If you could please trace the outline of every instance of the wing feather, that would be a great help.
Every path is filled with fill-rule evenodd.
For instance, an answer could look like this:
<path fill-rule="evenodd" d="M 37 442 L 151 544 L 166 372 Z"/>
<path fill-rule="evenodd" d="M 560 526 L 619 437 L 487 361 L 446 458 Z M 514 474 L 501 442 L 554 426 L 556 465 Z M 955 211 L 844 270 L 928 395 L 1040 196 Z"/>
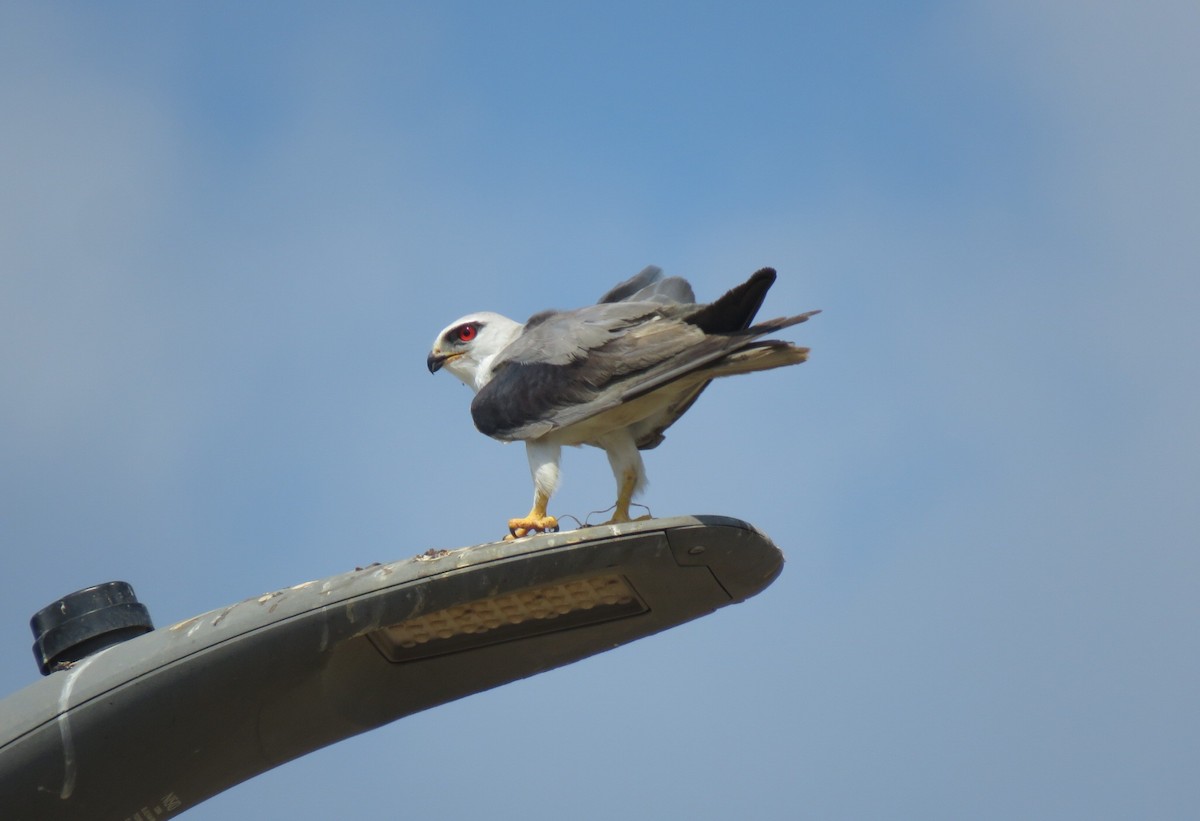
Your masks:
<path fill-rule="evenodd" d="M 613 303 L 627 300 L 636 293 L 650 286 L 661 279 L 663 272 L 661 268 L 650 264 L 633 277 L 618 284 L 607 292 L 598 300 L 598 304 Z"/>
<path fill-rule="evenodd" d="M 570 311 L 546 311 L 531 317 L 517 337 L 492 362 L 490 381 L 477 393 L 470 410 L 480 432 L 502 440 L 533 439 L 583 423 L 629 402 L 639 406 L 619 412 L 622 424 L 629 425 L 639 448 L 652 448 L 663 440 L 663 434 L 691 405 L 714 377 L 802 362 L 808 350 L 777 340 L 760 341 L 760 337 L 805 321 L 817 311 L 750 325 L 775 277 L 775 270 L 765 267 L 709 305 L 696 305 L 690 284 L 678 277 L 663 278 L 661 269 L 651 266 L 605 293 L 598 304 Z M 607 417 L 590 428 L 615 423 Z"/>
<path fill-rule="evenodd" d="M 525 326 L 521 334 L 500 353 L 492 368 L 498 369 L 510 363 L 524 364 L 539 363 L 564 365 L 586 357 L 592 352 L 642 324 L 658 319 L 678 316 L 686 312 L 684 306 L 650 302 L 620 302 L 599 304 L 569 311 L 548 311 L 534 316 Z"/>
<path fill-rule="evenodd" d="M 478 429 L 487 435 L 507 440 L 531 438 L 562 426 L 557 421 L 562 413 L 574 406 L 589 406 L 598 396 L 629 375 L 652 368 L 702 341 L 705 335 L 699 329 L 669 315 L 670 311 L 656 303 L 618 303 L 593 306 L 548 317 L 526 330 L 503 351 L 494 364 L 492 379 L 481 389 L 472 402 L 472 415 Z"/>
<path fill-rule="evenodd" d="M 620 327 L 612 326 L 610 338 L 585 354 L 567 362 L 507 360 L 496 372 L 491 382 L 478 393 L 472 404 L 472 415 L 481 433 L 505 440 L 534 438 L 577 424 L 707 368 L 736 353 L 764 344 L 756 341 L 761 336 L 804 321 L 815 312 L 758 324 L 736 334 L 706 335 L 697 327 L 674 317 L 656 316 Z M 703 379 L 680 396 L 659 423 L 639 437 L 639 446 L 652 447 L 660 441 L 662 432 L 688 408 L 708 382 Z"/>

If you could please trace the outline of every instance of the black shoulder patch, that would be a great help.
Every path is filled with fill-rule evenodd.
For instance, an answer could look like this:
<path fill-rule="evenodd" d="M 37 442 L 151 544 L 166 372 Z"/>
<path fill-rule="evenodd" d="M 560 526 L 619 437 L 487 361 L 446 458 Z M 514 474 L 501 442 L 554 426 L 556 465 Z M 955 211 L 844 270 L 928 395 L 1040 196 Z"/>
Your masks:
<path fill-rule="evenodd" d="M 492 379 L 475 397 L 471 404 L 471 414 L 476 427 L 483 434 L 502 440 L 512 439 L 511 434 L 525 426 L 549 418 L 558 409 L 587 399 L 588 390 L 575 377 L 581 362 L 574 362 L 564 365 L 508 362 L 501 366 Z"/>

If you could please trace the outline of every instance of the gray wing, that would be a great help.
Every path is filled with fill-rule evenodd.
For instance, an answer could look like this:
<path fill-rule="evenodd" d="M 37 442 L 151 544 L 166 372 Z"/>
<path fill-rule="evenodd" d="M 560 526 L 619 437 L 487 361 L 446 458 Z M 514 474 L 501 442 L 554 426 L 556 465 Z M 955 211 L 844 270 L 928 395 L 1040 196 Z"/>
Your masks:
<path fill-rule="evenodd" d="M 710 305 L 618 300 L 567 312 L 545 312 L 530 319 L 523 331 L 496 359 L 493 378 L 472 401 L 472 415 L 479 431 L 502 440 L 532 439 L 583 421 L 653 391 L 738 352 L 756 346 L 787 343 L 754 342 L 759 337 L 808 319 L 807 314 L 749 326 L 775 276 L 773 269 L 763 269 Z M 677 420 L 708 385 L 705 379 L 634 427 L 638 448 L 652 448 L 662 441 L 663 431 Z M 634 295 L 667 281 L 645 271 L 609 293 Z"/>
<path fill-rule="evenodd" d="M 659 315 L 615 329 L 610 338 L 587 351 L 585 355 L 561 364 L 541 359 L 521 361 L 509 359 L 498 367 L 491 381 L 474 398 L 471 409 L 476 426 L 482 433 L 505 441 L 531 439 L 577 424 L 633 399 L 637 399 L 738 352 L 758 346 L 787 343 L 754 341 L 761 336 L 808 319 L 808 314 L 759 324 L 738 333 L 710 335 L 683 319 Z M 635 427 L 638 447 L 646 450 L 662 441 L 662 433 L 687 410 L 708 383 L 707 379 L 659 410 L 649 424 Z"/>
<path fill-rule="evenodd" d="M 685 303 L 690 304 L 695 302 L 695 295 L 689 283 L 681 277 L 673 277 L 663 278 L 661 268 L 652 265 L 645 268 L 635 276 L 615 286 L 598 300 L 598 304 L 604 304 L 625 301 L 636 302 Z"/>
<path fill-rule="evenodd" d="M 650 265 L 629 279 L 618 284 L 606 293 L 598 300 L 598 304 L 612 303 L 626 300 L 636 292 L 662 279 L 663 270 L 657 266 Z"/>
<path fill-rule="evenodd" d="M 698 307 L 646 302 L 614 302 L 563 312 L 548 312 L 532 318 L 521 334 L 496 358 L 491 381 L 476 395 L 471 407 L 476 427 L 487 435 L 506 440 L 535 438 L 563 425 L 560 415 L 569 407 L 590 406 L 603 393 L 636 373 L 647 371 L 703 340 L 704 332 L 680 318 Z"/>
<path fill-rule="evenodd" d="M 664 357 L 649 368 L 618 377 L 593 392 L 585 401 L 562 408 L 549 419 L 552 424 L 547 430 L 567 427 L 604 412 L 620 404 L 640 398 L 732 355 L 755 348 L 794 348 L 791 344 L 777 340 L 757 341 L 759 337 L 805 321 L 817 311 L 796 316 L 775 319 L 756 325 L 736 334 L 694 336 L 692 326 L 681 323 L 686 330 L 680 334 L 677 353 Z M 649 429 L 639 429 L 638 448 L 643 449 L 653 448 L 663 440 L 662 433 L 686 411 L 712 380 L 708 379 L 699 383 L 685 394 L 679 397 L 655 419 L 655 425 Z"/>
<path fill-rule="evenodd" d="M 493 366 L 494 372 L 511 363 L 565 365 L 587 360 L 592 354 L 647 323 L 669 318 L 674 318 L 696 312 L 699 306 L 662 303 L 621 301 L 613 303 L 603 303 L 569 311 L 546 311 L 531 317 L 518 337 L 501 352 Z"/>

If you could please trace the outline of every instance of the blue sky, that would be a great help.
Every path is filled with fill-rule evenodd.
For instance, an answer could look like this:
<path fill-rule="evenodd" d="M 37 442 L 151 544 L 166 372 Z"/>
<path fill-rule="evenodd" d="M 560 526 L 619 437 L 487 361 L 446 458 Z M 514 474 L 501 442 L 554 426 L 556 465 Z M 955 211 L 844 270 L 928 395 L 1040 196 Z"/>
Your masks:
<path fill-rule="evenodd" d="M 460 314 L 487 308 L 521 319 L 543 308 L 583 305 L 650 262 L 688 278 L 709 299 L 766 264 L 781 272 L 764 313 L 825 312 L 786 335 L 814 349 L 807 365 L 714 386 L 647 460 L 654 514 L 717 513 L 745 518 L 771 535 L 789 558 L 783 577 L 755 600 L 576 665 L 430 711 L 296 761 L 196 807 L 188 819 L 386 817 L 654 818 L 1187 818 L 1199 811 L 1196 632 L 1200 615 L 1197 274 L 1200 269 L 1200 66 L 1195 3 L 959 3 L 346 4 L 4 4 L 0 19 L 0 565 L 9 586 L 0 613 L 0 694 L 35 680 L 27 617 L 64 592 L 109 579 L 130 580 L 160 626 L 287 585 L 422 551 L 488 541 L 529 504 L 525 454 L 474 432 L 463 386 L 423 366 L 433 334 Z M 552 511 L 580 516 L 612 503 L 611 476 L 600 452 L 570 450 Z"/>

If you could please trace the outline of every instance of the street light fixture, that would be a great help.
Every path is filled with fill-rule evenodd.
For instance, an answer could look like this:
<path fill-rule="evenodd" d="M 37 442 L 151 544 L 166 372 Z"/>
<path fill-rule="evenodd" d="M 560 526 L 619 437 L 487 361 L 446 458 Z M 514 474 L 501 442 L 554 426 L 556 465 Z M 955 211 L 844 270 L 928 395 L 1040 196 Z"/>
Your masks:
<path fill-rule="evenodd" d="M 148 821 L 173 816 L 253 776 L 327 745 L 419 711 L 578 660 L 693 619 L 761 592 L 782 570 L 782 555 L 766 536 L 740 520 L 707 516 L 673 518 L 591 528 L 425 554 L 275 591 L 150 632 L 148 613 L 120 587 L 97 608 L 118 611 L 118 637 L 96 641 L 79 653 L 43 637 L 46 630 L 68 629 L 55 621 L 53 606 L 35 617 L 36 651 L 47 677 L 0 701 L 0 803 L 5 821 Z"/>

